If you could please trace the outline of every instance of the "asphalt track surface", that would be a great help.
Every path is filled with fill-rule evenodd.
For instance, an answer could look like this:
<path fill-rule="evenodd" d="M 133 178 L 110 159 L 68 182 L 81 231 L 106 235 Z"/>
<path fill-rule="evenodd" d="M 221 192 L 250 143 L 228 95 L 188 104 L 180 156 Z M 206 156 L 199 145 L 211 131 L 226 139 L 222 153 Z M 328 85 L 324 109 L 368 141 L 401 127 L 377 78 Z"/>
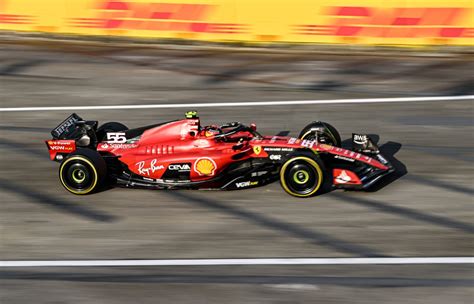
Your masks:
<path fill-rule="evenodd" d="M 294 105 L 198 108 L 203 124 L 220 123 L 229 121 L 256 122 L 262 134 L 296 134 L 311 120 L 323 120 L 335 125 L 346 140 L 353 131 L 376 134 L 381 148 L 396 164 L 399 173 L 374 192 L 335 191 L 318 197 L 299 199 L 287 196 L 277 182 L 262 188 L 229 192 L 203 191 L 161 191 L 113 189 L 85 197 L 73 196 L 61 188 L 57 176 L 57 164 L 50 161 L 43 140 L 48 139 L 50 130 L 70 113 L 62 111 L 0 112 L 0 221 L 1 225 L 0 260 L 83 260 L 330 257 L 460 257 L 473 255 L 473 100 L 417 101 L 402 103 Z M 225 50 L 197 50 L 178 47 L 161 49 L 32 44 L 2 44 L 0 51 L 0 107 L 76 106 L 306 100 L 453 95 L 472 94 L 472 59 L 468 55 L 419 57 L 360 55 L 348 56 L 321 54 L 271 54 Z M 0 268 L 0 303 L 375 303 L 473 303 L 473 264 L 447 265 L 420 264 L 416 265 L 299 265 L 88 267 Z M 83 118 L 102 121 L 120 121 L 132 127 L 183 117 L 184 108 L 162 109 L 94 110 L 77 111 Z"/>

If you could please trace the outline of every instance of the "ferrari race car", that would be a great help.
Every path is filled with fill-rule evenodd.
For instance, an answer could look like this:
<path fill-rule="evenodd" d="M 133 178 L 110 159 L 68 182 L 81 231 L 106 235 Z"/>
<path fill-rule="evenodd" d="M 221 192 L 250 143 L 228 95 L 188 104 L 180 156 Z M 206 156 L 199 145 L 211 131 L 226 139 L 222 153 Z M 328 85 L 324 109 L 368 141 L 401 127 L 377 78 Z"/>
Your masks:
<path fill-rule="evenodd" d="M 380 153 L 378 148 L 366 134 L 352 134 L 352 150 L 341 148 L 341 136 L 334 127 L 324 122 L 312 122 L 303 129 L 298 137 L 264 136 L 258 133 L 255 123 L 249 126 L 236 122 L 220 125 L 202 126 L 196 112 L 186 112 L 185 119 L 172 121 L 131 129 L 118 122 L 109 122 L 99 126 L 97 121 L 84 120 L 76 114 L 72 114 L 51 132 L 53 138 L 46 141 L 51 160 L 60 162 L 59 179 L 64 188 L 74 194 L 82 195 L 92 193 L 108 185 L 135 188 L 166 189 L 214 189 L 233 190 L 261 186 L 279 179 L 284 190 L 291 195 L 298 197 L 308 197 L 332 188 L 366 189 L 386 175 L 394 171 L 393 167 Z"/>

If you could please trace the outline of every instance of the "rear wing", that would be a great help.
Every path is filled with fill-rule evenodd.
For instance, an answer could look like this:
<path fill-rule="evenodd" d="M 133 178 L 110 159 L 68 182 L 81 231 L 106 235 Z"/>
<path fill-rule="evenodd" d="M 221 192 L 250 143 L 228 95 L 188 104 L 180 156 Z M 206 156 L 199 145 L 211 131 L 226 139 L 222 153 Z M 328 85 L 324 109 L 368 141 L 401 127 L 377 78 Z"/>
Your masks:
<path fill-rule="evenodd" d="M 53 136 L 53 139 L 63 139 L 67 138 L 70 134 L 74 132 L 76 124 L 76 122 L 81 121 L 82 121 L 82 118 L 80 117 L 75 113 L 73 113 L 51 131 L 51 135 Z"/>
<path fill-rule="evenodd" d="M 45 141 L 51 160 L 59 161 L 63 160 L 66 155 L 76 151 L 77 146 L 76 143 L 76 139 L 83 133 L 80 126 L 80 122 L 83 122 L 83 119 L 75 113 L 74 113 L 69 116 L 50 132 L 53 138 Z"/>

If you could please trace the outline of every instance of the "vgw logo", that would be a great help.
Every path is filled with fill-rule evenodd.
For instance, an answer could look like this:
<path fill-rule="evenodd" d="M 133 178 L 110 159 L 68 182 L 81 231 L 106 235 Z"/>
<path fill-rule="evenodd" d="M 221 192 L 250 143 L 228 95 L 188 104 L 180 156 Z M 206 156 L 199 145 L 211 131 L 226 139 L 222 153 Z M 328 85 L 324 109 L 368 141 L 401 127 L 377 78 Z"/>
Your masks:
<path fill-rule="evenodd" d="M 240 182 L 236 183 L 236 187 L 239 188 L 241 188 L 253 186 L 258 184 L 258 181 L 250 182 L 252 181 L 246 181 L 244 182 Z"/>

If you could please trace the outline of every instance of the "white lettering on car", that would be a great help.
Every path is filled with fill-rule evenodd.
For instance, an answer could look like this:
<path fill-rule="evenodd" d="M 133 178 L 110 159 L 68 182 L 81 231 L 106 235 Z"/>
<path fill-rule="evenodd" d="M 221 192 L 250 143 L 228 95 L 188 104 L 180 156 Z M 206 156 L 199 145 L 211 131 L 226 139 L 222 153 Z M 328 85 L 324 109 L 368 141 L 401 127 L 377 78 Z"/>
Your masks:
<path fill-rule="evenodd" d="M 127 140 L 124 132 L 118 132 L 116 133 L 107 133 L 107 142 L 110 143 L 124 144 Z"/>
<path fill-rule="evenodd" d="M 351 162 L 354 162 L 354 159 L 339 155 L 336 155 L 335 158 Z"/>
<path fill-rule="evenodd" d="M 253 186 L 258 184 L 258 181 L 250 182 L 252 181 L 246 181 L 244 182 L 240 182 L 236 183 L 236 187 L 239 188 L 241 188 Z"/>
<path fill-rule="evenodd" d="M 157 160 L 158 159 L 154 159 L 150 162 L 150 166 L 149 167 L 145 167 L 146 162 L 145 161 L 141 161 L 135 164 L 138 166 L 138 170 L 139 174 L 144 175 L 148 175 L 148 176 L 156 171 L 164 169 L 164 167 L 165 166 L 161 165 L 156 166 Z"/>
<path fill-rule="evenodd" d="M 366 144 L 368 140 L 367 135 L 362 135 L 354 134 L 354 143 L 362 145 Z"/>
<path fill-rule="evenodd" d="M 63 151 L 66 150 L 66 146 L 51 146 L 51 150 L 56 150 L 60 151 L 59 150 Z"/>
<path fill-rule="evenodd" d="M 190 171 L 191 169 L 190 165 L 186 164 L 171 164 L 173 165 L 169 165 L 168 168 L 169 170 L 178 171 Z"/>
<path fill-rule="evenodd" d="M 308 140 L 303 140 L 301 144 L 301 146 L 308 148 L 312 148 L 316 143 L 316 141 Z"/>
<path fill-rule="evenodd" d="M 282 155 L 274 154 L 273 154 L 269 156 L 270 160 L 281 160 Z"/>

